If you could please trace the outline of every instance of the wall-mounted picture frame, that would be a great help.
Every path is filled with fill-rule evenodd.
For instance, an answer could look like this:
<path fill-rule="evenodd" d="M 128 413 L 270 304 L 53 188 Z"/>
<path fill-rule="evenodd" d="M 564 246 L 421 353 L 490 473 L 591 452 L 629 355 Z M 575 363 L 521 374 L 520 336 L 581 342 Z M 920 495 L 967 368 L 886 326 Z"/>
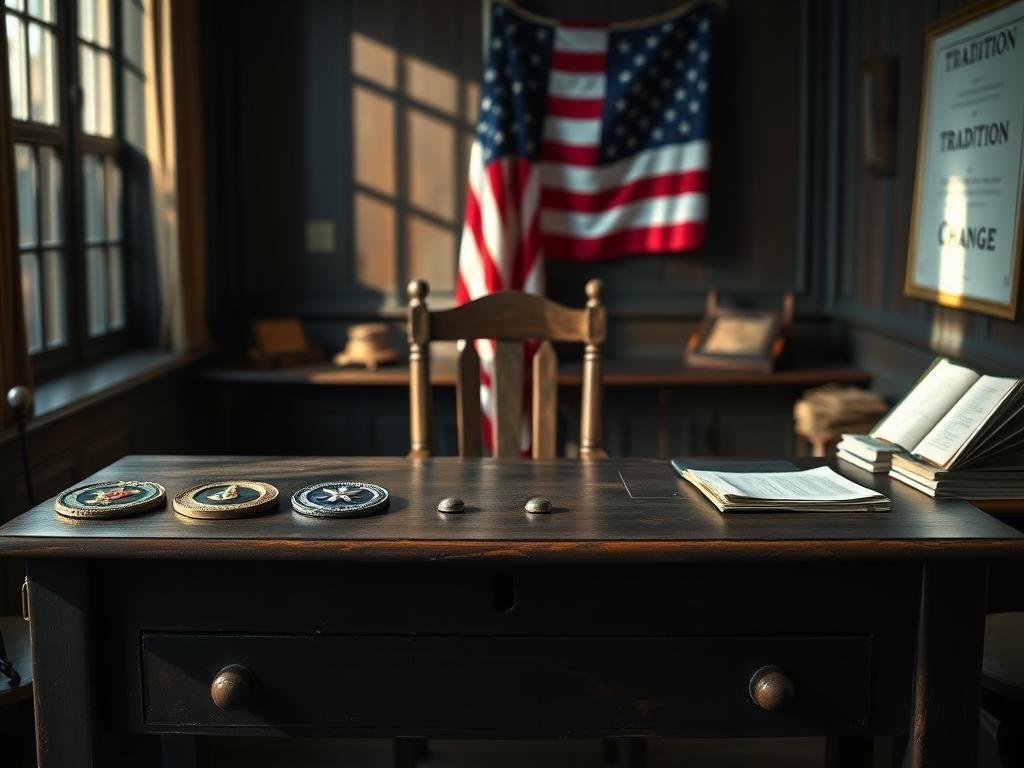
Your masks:
<path fill-rule="evenodd" d="M 759 310 L 719 306 L 717 291 L 709 291 L 706 301 L 705 314 L 698 328 L 689 338 L 684 356 L 687 367 L 698 369 L 761 372 L 772 372 L 783 357 L 793 314 L 793 293 L 784 294 L 782 311 Z"/>
<path fill-rule="evenodd" d="M 892 57 L 873 57 L 862 62 L 860 74 L 860 104 L 862 161 L 866 172 L 879 176 L 893 176 L 896 170 L 897 88 L 897 60 Z"/>
<path fill-rule="evenodd" d="M 1024 46 L 1024 1 L 997 0 L 972 7 L 932 24 L 927 31 L 915 186 L 904 293 L 910 296 L 1011 320 L 1016 317 L 1021 276 L 1024 212 Z"/>

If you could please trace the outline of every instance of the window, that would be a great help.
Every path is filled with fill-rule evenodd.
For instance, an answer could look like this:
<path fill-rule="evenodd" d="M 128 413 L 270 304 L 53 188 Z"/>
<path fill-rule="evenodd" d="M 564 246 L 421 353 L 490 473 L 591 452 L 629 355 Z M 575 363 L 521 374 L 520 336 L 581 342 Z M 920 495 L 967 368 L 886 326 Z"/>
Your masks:
<path fill-rule="evenodd" d="M 86 363 L 124 347 L 127 342 L 128 308 L 126 297 L 128 255 L 123 225 L 121 84 L 120 71 L 140 93 L 142 0 L 4 0 L 15 156 L 22 291 L 28 347 L 38 374 L 47 375 Z M 122 56 L 122 40 L 127 40 L 130 56 Z"/>

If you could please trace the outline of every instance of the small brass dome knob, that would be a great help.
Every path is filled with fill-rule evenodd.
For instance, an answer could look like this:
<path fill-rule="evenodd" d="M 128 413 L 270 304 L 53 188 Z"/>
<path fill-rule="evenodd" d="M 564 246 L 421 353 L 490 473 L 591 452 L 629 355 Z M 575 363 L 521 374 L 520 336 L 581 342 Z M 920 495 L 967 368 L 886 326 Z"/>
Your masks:
<path fill-rule="evenodd" d="M 749 691 L 751 699 L 761 708 L 769 712 L 782 711 L 790 706 L 795 697 L 795 690 L 792 682 L 784 672 L 777 666 L 765 666 L 756 671 L 749 682 Z"/>
<path fill-rule="evenodd" d="M 457 513 L 461 513 L 465 511 L 465 503 L 461 497 L 444 497 L 438 504 L 437 507 L 438 512 L 452 514 Z"/>
<path fill-rule="evenodd" d="M 552 512 L 552 505 L 549 499 L 540 496 L 532 498 L 526 502 L 525 511 L 532 514 L 546 514 Z"/>
<path fill-rule="evenodd" d="M 233 711 L 247 707 L 252 701 L 255 684 L 252 674 L 244 666 L 232 664 L 225 667 L 217 674 L 211 685 L 211 697 L 215 705 L 219 708 L 226 711 Z"/>

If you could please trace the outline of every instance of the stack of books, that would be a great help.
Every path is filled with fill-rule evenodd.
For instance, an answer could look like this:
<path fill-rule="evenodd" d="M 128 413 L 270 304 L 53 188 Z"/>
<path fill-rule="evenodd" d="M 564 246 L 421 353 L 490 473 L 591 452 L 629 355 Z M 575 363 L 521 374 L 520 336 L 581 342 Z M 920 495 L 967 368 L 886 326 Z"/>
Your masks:
<path fill-rule="evenodd" d="M 837 445 L 837 457 L 866 471 L 878 474 L 888 474 L 891 468 L 893 456 L 903 451 L 901 447 L 878 439 L 871 434 L 852 434 L 844 433 L 841 440 Z"/>
<path fill-rule="evenodd" d="M 886 405 L 876 394 L 860 389 L 835 385 L 826 385 L 807 391 L 794 407 L 795 430 L 801 435 L 822 434 L 838 434 L 844 432 L 864 432 L 886 413 Z"/>
<path fill-rule="evenodd" d="M 978 500 L 1024 498 L 1024 379 L 983 375 L 939 357 L 901 402 L 871 432 L 871 437 L 906 449 L 906 453 L 892 453 L 889 476 L 934 497 L 963 498 Z"/>

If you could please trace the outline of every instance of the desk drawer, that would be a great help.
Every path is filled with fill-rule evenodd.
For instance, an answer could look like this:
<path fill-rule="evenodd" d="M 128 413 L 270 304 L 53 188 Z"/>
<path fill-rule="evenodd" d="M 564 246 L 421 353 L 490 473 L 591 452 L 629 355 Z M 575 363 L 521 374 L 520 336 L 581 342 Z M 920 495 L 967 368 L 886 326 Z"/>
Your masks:
<path fill-rule="evenodd" d="M 429 733 L 449 736 L 518 733 L 581 735 L 636 731 L 670 734 L 703 729 L 817 729 L 861 726 L 866 722 L 870 681 L 870 639 L 863 637 L 584 638 L 226 635 L 145 634 L 142 638 L 144 723 L 145 730 L 306 729 L 355 735 Z M 765 711 L 752 702 L 748 688 L 752 675 L 767 664 L 779 667 L 793 684 L 793 703 L 777 711 Z M 211 682 L 228 665 L 245 668 L 228 681 L 249 675 L 252 685 L 248 696 L 236 694 L 230 710 L 220 709 L 211 698 Z"/>

